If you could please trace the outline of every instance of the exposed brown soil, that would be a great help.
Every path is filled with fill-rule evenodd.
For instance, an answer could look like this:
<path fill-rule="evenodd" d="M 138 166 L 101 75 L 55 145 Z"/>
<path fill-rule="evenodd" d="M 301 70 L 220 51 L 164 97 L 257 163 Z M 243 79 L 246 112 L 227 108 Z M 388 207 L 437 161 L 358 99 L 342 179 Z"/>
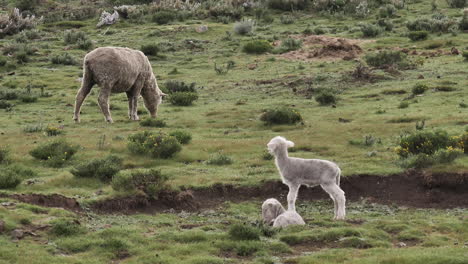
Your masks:
<path fill-rule="evenodd" d="M 432 173 L 410 170 L 404 173 L 386 176 L 366 175 L 358 175 L 346 177 L 341 180 L 341 186 L 346 194 L 347 201 L 357 201 L 364 198 L 372 202 L 422 208 L 445 208 L 468 207 L 468 173 Z M 193 189 L 180 191 L 168 191 L 161 193 L 157 200 L 149 199 L 142 195 L 138 196 L 113 198 L 97 202 L 92 205 L 91 210 L 101 213 L 121 213 L 125 214 L 140 213 L 153 213 L 168 210 L 177 210 L 196 211 L 202 209 L 218 207 L 226 201 L 237 202 L 258 199 L 277 198 L 284 203 L 288 190 L 287 186 L 279 181 L 267 181 L 258 186 L 236 186 L 228 184 L 216 184 L 208 188 Z M 50 195 L 28 194 L 0 195 L 0 196 L 13 198 L 28 203 L 51 207 L 60 207 L 77 212 L 82 210 L 75 199 L 56 194 Z M 310 188 L 302 187 L 299 193 L 299 200 L 306 200 L 329 199 L 328 195 L 319 187 Z"/>
<path fill-rule="evenodd" d="M 386 204 L 394 204 L 422 208 L 445 208 L 468 207 L 468 173 L 458 174 L 433 174 L 410 170 L 403 174 L 396 174 L 383 177 L 374 175 L 359 175 L 347 177 L 341 180 L 341 185 L 346 194 L 347 201 L 356 201 L 364 198 L 371 202 Z M 117 198 L 99 202 L 93 205 L 93 209 L 100 212 L 109 213 L 115 212 L 126 213 L 146 212 L 150 213 L 172 209 L 192 211 L 220 206 L 226 201 L 237 202 L 255 199 L 265 199 L 273 197 L 277 198 L 284 202 L 288 191 L 288 187 L 279 181 L 267 181 L 258 186 L 240 187 L 232 185 L 216 184 L 208 188 L 185 190 L 180 193 L 174 192 L 169 192 L 162 194 L 159 200 L 149 200 L 142 196 L 127 198 Z M 302 187 L 299 193 L 299 199 L 306 200 L 329 199 L 328 195 L 319 187 L 310 188 Z"/>
<path fill-rule="evenodd" d="M 16 194 L 8 195 L 0 193 L 0 197 L 6 197 L 15 199 L 25 203 L 28 203 L 46 207 L 57 207 L 66 209 L 71 211 L 78 212 L 82 211 L 82 209 L 77 201 L 73 198 L 69 198 L 65 196 L 58 194 L 45 195 L 41 194 Z"/>
<path fill-rule="evenodd" d="M 295 35 L 291 38 L 302 40 L 302 48 L 298 50 L 288 52 L 280 55 L 280 57 L 292 60 L 310 61 L 320 59 L 334 60 L 339 59 L 350 60 L 358 57 L 363 51 L 359 45 L 366 42 L 371 42 L 368 40 L 364 40 L 340 38 L 318 35 Z M 274 45 L 280 45 L 282 42 L 275 42 Z"/>

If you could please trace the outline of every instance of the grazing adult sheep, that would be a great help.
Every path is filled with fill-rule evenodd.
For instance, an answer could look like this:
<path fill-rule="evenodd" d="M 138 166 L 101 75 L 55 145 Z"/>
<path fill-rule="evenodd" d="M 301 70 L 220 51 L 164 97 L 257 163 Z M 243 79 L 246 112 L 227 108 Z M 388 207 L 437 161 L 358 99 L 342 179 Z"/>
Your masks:
<path fill-rule="evenodd" d="M 297 197 L 298 191 L 301 185 L 305 185 L 309 187 L 320 185 L 330 196 L 334 203 L 334 219 L 341 220 L 345 218 L 345 196 L 343 190 L 339 187 L 341 170 L 335 163 L 326 160 L 314 159 L 306 159 L 289 157 L 287 148 L 295 146 L 293 142 L 287 140 L 283 137 L 277 136 L 272 139 L 267 145 L 269 152 L 275 156 L 275 163 L 278 169 L 284 184 L 288 185 L 289 191 L 287 198 L 288 204 L 288 211 L 295 211 L 295 204 Z"/>
<path fill-rule="evenodd" d="M 305 223 L 302 218 L 297 212 L 293 211 L 285 211 L 285 210 L 279 201 L 273 198 L 269 198 L 262 205 L 262 215 L 264 223 L 269 225 L 273 225 L 273 227 L 285 227 L 291 225 L 304 225 Z"/>
<path fill-rule="evenodd" d="M 74 115 L 73 119 L 77 122 L 80 122 L 80 110 L 83 102 L 95 84 L 99 85 L 101 89 L 98 99 L 98 103 L 107 122 L 113 123 L 109 108 L 109 98 L 111 93 L 120 93 L 125 92 L 129 102 L 129 108 L 128 115 L 131 120 L 139 120 L 137 113 L 137 106 L 139 95 L 143 97 L 145 106 L 150 113 L 151 117 L 156 118 L 158 107 L 162 100 L 164 94 L 159 88 L 150 63 L 147 57 L 140 51 L 127 48 L 115 47 L 100 47 L 90 52 L 85 56 L 83 66 L 83 78 L 81 87 L 76 96 Z"/>

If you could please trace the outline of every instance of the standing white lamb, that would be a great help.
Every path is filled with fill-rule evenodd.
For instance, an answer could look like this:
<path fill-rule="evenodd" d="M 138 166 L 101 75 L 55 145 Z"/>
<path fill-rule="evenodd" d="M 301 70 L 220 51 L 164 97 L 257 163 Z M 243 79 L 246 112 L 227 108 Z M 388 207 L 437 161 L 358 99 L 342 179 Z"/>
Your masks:
<path fill-rule="evenodd" d="M 334 203 L 334 220 L 343 220 L 345 217 L 345 196 L 343 190 L 339 187 L 341 170 L 335 163 L 326 160 L 314 159 L 306 159 L 289 157 L 287 148 L 295 146 L 293 142 L 287 140 L 283 137 L 277 136 L 270 141 L 267 145 L 269 152 L 275 156 L 275 163 L 278 169 L 284 184 L 288 185 L 289 191 L 287 198 L 288 204 L 288 211 L 295 211 L 295 202 L 297 198 L 298 191 L 301 185 L 305 185 L 309 187 L 320 185 L 330 196 Z"/>
<path fill-rule="evenodd" d="M 273 198 L 265 200 L 262 206 L 262 215 L 264 223 L 269 225 L 273 225 L 273 227 L 285 227 L 291 225 L 305 225 L 305 223 L 301 216 L 297 212 L 293 211 L 286 211 L 279 201 Z"/>

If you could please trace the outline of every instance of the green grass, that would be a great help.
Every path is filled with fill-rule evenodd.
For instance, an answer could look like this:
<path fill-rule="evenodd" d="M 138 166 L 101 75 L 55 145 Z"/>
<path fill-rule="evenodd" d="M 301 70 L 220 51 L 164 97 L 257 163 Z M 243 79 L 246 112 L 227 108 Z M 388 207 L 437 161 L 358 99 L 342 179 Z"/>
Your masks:
<path fill-rule="evenodd" d="M 320 26 L 327 29 L 327 37 L 362 38 L 358 23 L 375 23 L 375 10 L 368 18 L 358 19 L 348 16 L 319 14 L 312 12 L 294 12 L 294 24 L 281 24 L 281 11 L 271 11 L 274 21 L 265 25 L 260 22 L 252 37 L 233 34 L 234 20 L 225 25 L 212 19 L 202 20 L 194 18 L 162 25 L 146 20 L 123 20 L 109 28 L 96 29 L 96 19 L 52 22 L 38 25 L 42 37 L 28 44 L 37 48 L 26 63 L 18 64 L 14 57 L 4 56 L 8 63 L 0 68 L 0 89 L 25 94 L 28 90 L 37 101 L 25 103 L 19 98 L 6 101 L 14 106 L 10 109 L 0 109 L 0 147 L 10 149 L 9 162 L 31 169 L 34 173 L 24 177 L 23 182 L 29 179 L 38 180 L 35 184 L 21 184 L 5 193 L 57 193 L 77 198 L 82 203 L 119 195 L 108 183 L 92 178 L 75 178 L 69 171 L 79 164 L 114 153 L 123 158 L 123 169 L 160 169 L 172 187 L 204 187 L 219 183 L 254 186 L 264 180 L 280 180 L 273 160 L 265 156 L 266 144 L 273 136 L 281 135 L 295 142 L 298 150 L 290 156 L 327 159 L 337 162 L 345 177 L 355 174 L 387 175 L 402 172 L 395 151 L 400 134 L 414 130 L 417 120 L 426 120 L 426 129 L 443 129 L 452 135 L 459 135 L 466 130 L 467 109 L 459 106 L 468 100 L 468 84 L 463 57 L 450 55 L 432 56 L 423 54 L 441 49 L 448 52 L 452 46 L 462 51 L 468 46 L 467 33 L 430 35 L 427 40 L 413 42 L 407 38 L 406 21 L 432 15 L 431 0 L 409 2 L 405 8 L 397 11 L 398 18 L 392 20 L 395 29 L 360 43 L 364 55 L 381 49 L 406 48 L 422 54 L 408 56 L 419 67 L 396 73 L 374 70 L 380 78 L 375 82 L 354 81 L 349 76 L 356 66 L 355 61 L 322 59 L 303 61 L 287 60 L 275 54 L 249 55 L 242 51 L 243 45 L 255 39 L 276 40 L 285 39 L 307 28 Z M 92 215 L 90 219 L 57 209 L 50 209 L 19 203 L 12 209 L 0 206 L 0 214 L 8 232 L 30 221 L 34 226 L 61 218 L 75 218 L 86 228 L 85 233 L 51 238 L 54 243 L 40 243 L 29 236 L 13 245 L 7 232 L 0 235 L 0 263 L 25 263 L 32 259 L 39 263 L 97 263 L 107 263 L 122 258 L 122 263 L 239 263 L 266 263 L 274 257 L 293 259 L 298 263 L 460 263 L 465 257 L 462 246 L 467 239 L 466 218 L 459 218 L 466 210 L 422 210 L 379 207 L 375 210 L 369 204 L 351 204 L 349 217 L 366 220 L 359 225 L 342 222 L 331 222 L 331 204 L 299 207 L 308 224 L 307 228 L 287 229 L 274 234 L 271 238 L 239 243 L 231 241 L 228 235 L 229 223 L 259 221 L 260 201 L 226 206 L 221 209 L 180 218 L 177 214 L 118 216 Z M 100 88 L 95 87 L 82 107 L 81 124 L 72 121 L 73 105 L 82 74 L 81 63 L 86 51 L 63 44 L 63 32 L 71 27 L 84 32 L 95 46 L 125 46 L 138 49 L 145 43 L 159 44 L 158 56 L 149 57 L 161 89 L 168 80 L 195 82 L 199 98 L 191 107 L 172 106 L 166 98 L 159 108 L 158 120 L 164 120 L 165 126 L 157 129 L 167 134 L 182 130 L 190 133 L 192 141 L 171 159 L 164 160 L 129 153 L 126 136 L 150 129 L 128 119 L 126 94 L 114 94 L 111 98 L 113 125 L 106 124 L 96 102 Z M 60 128 L 61 134 L 55 137 L 81 147 L 62 168 L 53 168 L 32 158 L 28 152 L 50 139 L 42 130 L 48 126 Z M 301 113 L 305 125 L 266 125 L 259 119 L 265 109 L 290 107 Z M 303 79 L 312 79 L 312 89 L 333 89 L 339 99 L 335 107 L 320 106 L 313 96 L 307 96 L 309 86 Z M 468 159 L 466 155 L 453 163 L 434 166 L 433 170 L 440 172 L 467 172 Z M 400 103 L 409 97 L 421 74 L 429 87 L 425 93 L 405 101 L 410 107 L 399 108 Z M 50 57 L 65 51 L 79 63 L 75 65 L 53 65 Z M 214 153 L 221 153 L 234 162 L 223 166 L 210 166 L 209 161 Z M 437 0 L 440 11 L 452 18 L 459 18 L 461 10 L 448 8 L 445 1 Z M 368 135 L 381 139 L 380 143 L 367 146 L 349 143 Z M 14 35 L 0 39 L 0 48 L 16 44 Z M 216 65 L 234 65 L 226 74 L 220 75 L 212 67 Z M 209 30 L 201 34 L 193 30 L 200 24 L 207 25 Z M 317 250 L 317 242 L 326 245 L 311 255 L 303 257 L 302 252 Z M 141 119 L 149 117 L 140 99 L 139 107 Z M 402 249 L 394 247 L 401 239 L 410 246 Z M 193 231 L 180 228 L 186 224 L 198 225 Z M 42 240 L 47 236 L 47 231 L 39 231 Z M 346 123 L 339 122 L 339 118 L 352 120 Z M 77 1 L 70 1 L 71 5 L 79 6 Z"/>

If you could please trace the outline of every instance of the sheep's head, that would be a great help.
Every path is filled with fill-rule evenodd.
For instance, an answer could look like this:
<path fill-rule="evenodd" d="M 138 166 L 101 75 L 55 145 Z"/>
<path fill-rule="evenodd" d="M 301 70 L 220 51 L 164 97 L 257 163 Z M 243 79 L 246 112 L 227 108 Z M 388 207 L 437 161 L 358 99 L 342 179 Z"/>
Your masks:
<path fill-rule="evenodd" d="M 286 140 L 284 137 L 278 136 L 270 140 L 270 141 L 267 145 L 268 151 L 272 154 L 276 153 L 278 150 L 285 149 L 292 147 L 294 147 L 294 143 L 291 141 Z"/>
<path fill-rule="evenodd" d="M 263 221 L 265 224 L 272 225 L 275 219 L 280 215 L 285 212 L 285 210 L 279 201 L 273 198 L 270 198 L 265 201 L 262 205 L 262 215 Z"/>
<path fill-rule="evenodd" d="M 156 117 L 157 112 L 159 104 L 163 101 L 161 100 L 167 95 L 161 91 L 158 86 L 155 78 L 153 76 L 149 81 L 149 83 L 142 89 L 141 94 L 144 100 L 145 105 L 152 117 Z"/>

